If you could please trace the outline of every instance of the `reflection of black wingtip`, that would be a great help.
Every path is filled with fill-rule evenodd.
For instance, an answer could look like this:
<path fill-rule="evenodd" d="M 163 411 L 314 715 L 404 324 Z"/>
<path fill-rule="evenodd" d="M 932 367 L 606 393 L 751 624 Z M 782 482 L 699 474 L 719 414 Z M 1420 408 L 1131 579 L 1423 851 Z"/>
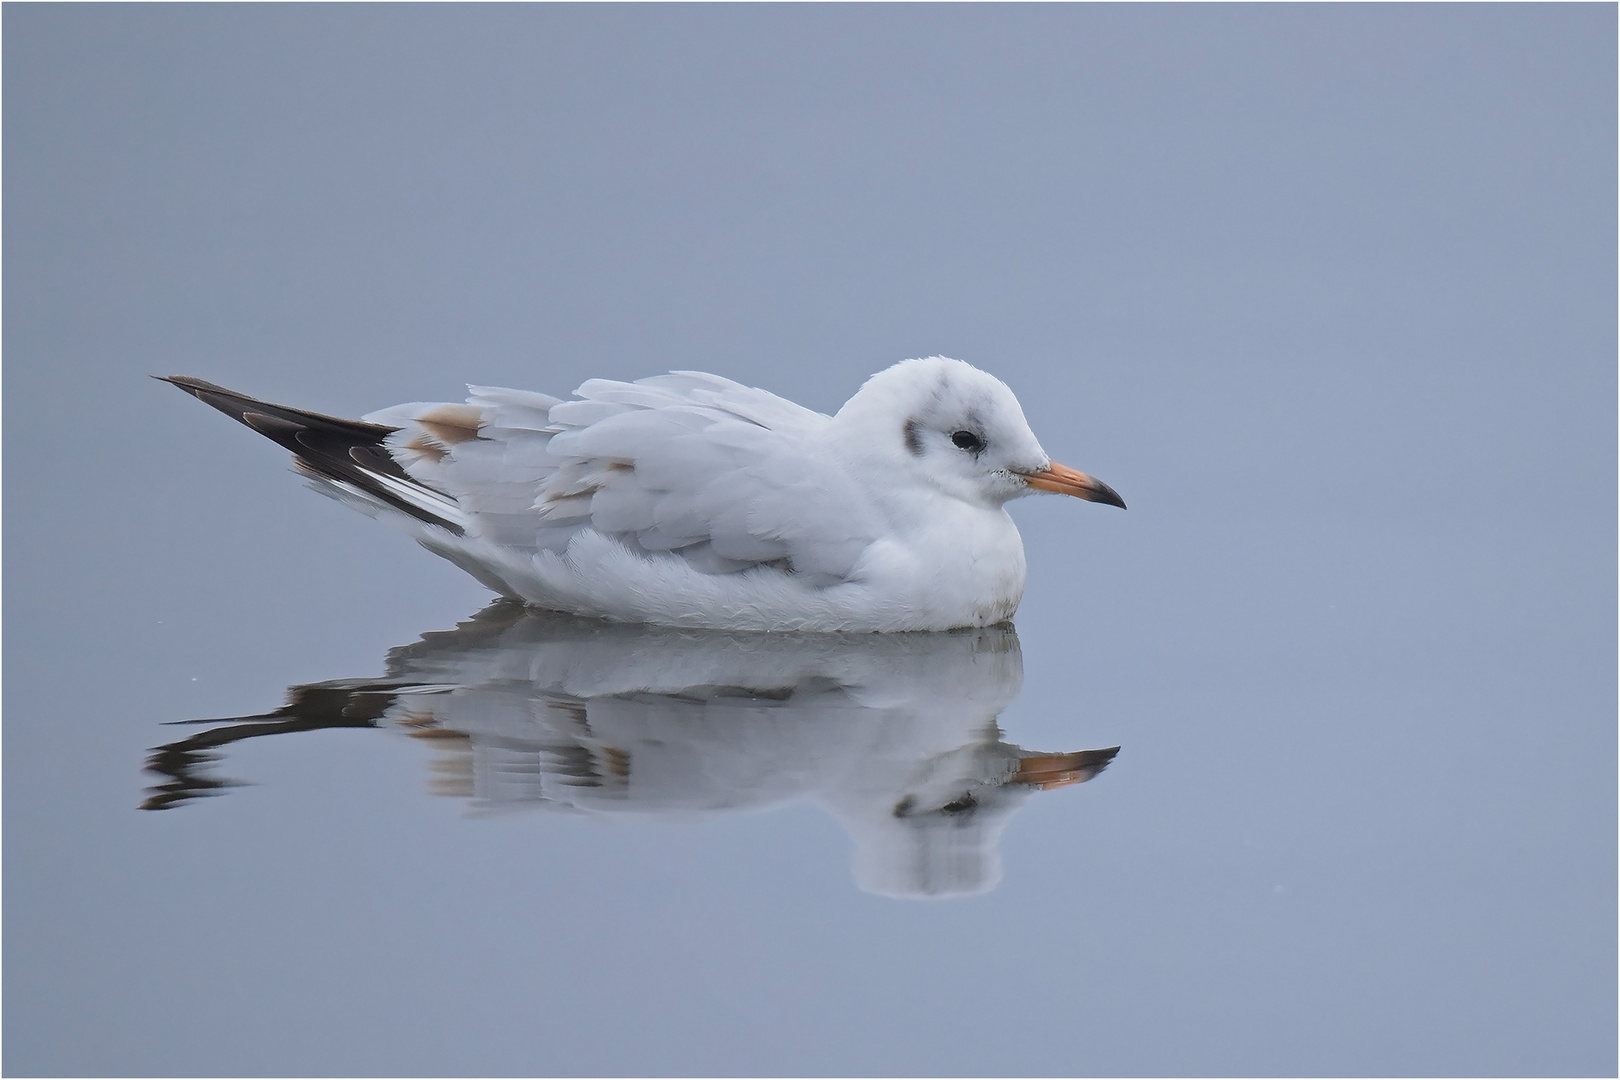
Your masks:
<path fill-rule="evenodd" d="M 258 721 L 276 721 L 282 719 L 282 713 L 268 713 L 236 717 L 197 718 L 166 721 L 161 722 L 162 726 L 237 725 Z"/>
<path fill-rule="evenodd" d="M 172 746 L 156 748 L 146 760 L 145 771 L 167 779 L 148 788 L 140 810 L 166 810 L 182 805 L 194 799 L 220 795 L 226 788 L 242 786 L 243 782 L 230 779 L 209 777 L 202 774 L 202 770 L 221 756 L 214 753 L 181 749 Z"/>
<path fill-rule="evenodd" d="M 292 688 L 290 703 L 274 713 L 234 718 L 178 721 L 169 723 L 219 725 L 153 749 L 145 762 L 145 771 L 167 779 L 147 789 L 146 797 L 139 807 L 144 810 L 170 809 L 198 798 L 223 794 L 223 789 L 242 786 L 244 782 L 207 776 L 204 771 L 222 756 L 211 751 L 228 744 L 259 736 L 339 728 L 373 728 L 394 699 L 395 684 L 362 682 L 332 686 L 316 684 Z"/>

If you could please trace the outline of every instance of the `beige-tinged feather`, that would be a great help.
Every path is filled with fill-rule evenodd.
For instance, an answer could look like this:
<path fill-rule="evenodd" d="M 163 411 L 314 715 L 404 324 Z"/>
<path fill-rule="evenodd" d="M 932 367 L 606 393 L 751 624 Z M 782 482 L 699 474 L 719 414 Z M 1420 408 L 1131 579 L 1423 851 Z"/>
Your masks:
<path fill-rule="evenodd" d="M 420 433 L 404 444 L 403 449 L 415 452 L 437 463 L 442 461 L 447 455 L 447 450 L 424 434 Z"/>
<path fill-rule="evenodd" d="M 476 439 L 483 419 L 483 412 L 479 407 L 469 405 L 445 404 L 417 418 L 416 422 L 434 439 L 448 447 Z"/>

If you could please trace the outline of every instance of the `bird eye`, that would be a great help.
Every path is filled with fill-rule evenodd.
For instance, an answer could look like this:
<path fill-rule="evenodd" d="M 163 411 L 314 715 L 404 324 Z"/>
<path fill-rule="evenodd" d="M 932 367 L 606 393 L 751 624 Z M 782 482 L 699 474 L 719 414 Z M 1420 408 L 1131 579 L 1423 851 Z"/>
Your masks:
<path fill-rule="evenodd" d="M 954 445 L 962 450 L 977 453 L 983 450 L 985 446 L 984 440 L 972 432 L 965 430 L 958 430 L 952 434 L 951 439 Z"/>

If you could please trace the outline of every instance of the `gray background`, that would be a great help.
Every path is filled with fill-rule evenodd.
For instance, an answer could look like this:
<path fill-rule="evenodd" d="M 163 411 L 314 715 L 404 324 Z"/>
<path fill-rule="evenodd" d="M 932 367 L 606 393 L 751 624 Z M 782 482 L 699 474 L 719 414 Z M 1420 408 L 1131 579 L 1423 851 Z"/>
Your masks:
<path fill-rule="evenodd" d="M 1615 995 L 1615 8 L 1611 5 L 1356 7 L 119 7 L 7 5 L 4 11 L 5 689 L 5 1070 L 10 1073 L 1614 1073 Z M 709 369 L 828 411 L 891 361 L 939 352 L 977 362 L 1011 384 L 1050 453 L 1117 486 L 1127 514 L 1052 498 L 1017 504 L 1032 582 L 1019 616 L 1026 688 L 1001 720 L 1012 741 L 1048 750 L 1124 744 L 1116 765 L 1090 785 L 1036 796 L 1006 830 L 1002 888 L 977 899 L 908 904 L 855 891 L 839 826 L 807 803 L 685 827 L 471 816 L 455 800 L 427 798 L 421 746 L 379 732 L 328 732 L 243 745 L 223 770 L 258 785 L 164 814 L 138 813 L 143 750 L 174 735 L 160 721 L 271 709 L 288 683 L 379 673 L 384 650 L 472 613 L 486 594 L 452 566 L 300 487 L 280 450 L 145 375 L 185 372 L 287 403 L 348 415 L 404 400 L 456 398 L 466 380 L 566 392 L 584 378 Z"/>

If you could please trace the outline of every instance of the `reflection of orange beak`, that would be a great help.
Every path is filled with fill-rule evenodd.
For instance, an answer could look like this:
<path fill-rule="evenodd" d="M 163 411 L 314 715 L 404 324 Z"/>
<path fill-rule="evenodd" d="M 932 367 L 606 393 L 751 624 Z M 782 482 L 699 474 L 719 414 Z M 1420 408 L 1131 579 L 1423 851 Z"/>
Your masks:
<path fill-rule="evenodd" d="M 1008 782 L 1030 784 L 1041 791 L 1081 783 L 1094 777 L 1105 768 L 1121 748 L 1117 747 L 1060 754 L 1033 754 L 1020 759 L 1018 770 Z"/>
<path fill-rule="evenodd" d="M 1124 509 L 1126 505 L 1121 497 L 1108 485 L 1084 473 L 1054 462 L 1047 469 L 1037 472 L 1020 474 L 1030 486 L 1040 490 L 1075 496 L 1085 500 L 1104 503 Z"/>

